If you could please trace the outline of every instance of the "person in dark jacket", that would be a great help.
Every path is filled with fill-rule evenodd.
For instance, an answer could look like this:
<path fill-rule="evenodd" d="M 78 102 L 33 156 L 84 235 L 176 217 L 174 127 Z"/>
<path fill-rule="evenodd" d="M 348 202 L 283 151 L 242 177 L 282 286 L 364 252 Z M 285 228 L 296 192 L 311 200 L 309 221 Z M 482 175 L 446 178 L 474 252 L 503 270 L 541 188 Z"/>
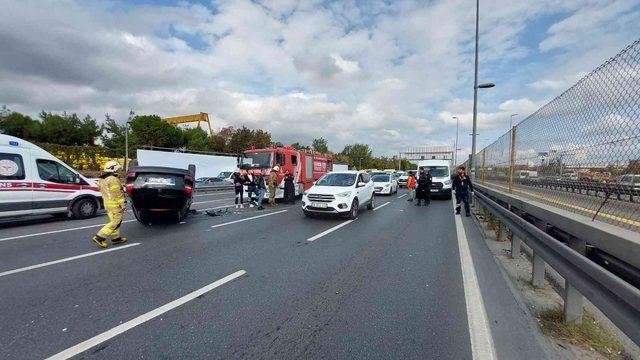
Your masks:
<path fill-rule="evenodd" d="M 235 201 L 236 209 L 239 208 L 243 208 L 243 202 L 244 184 L 246 180 L 245 177 L 238 172 L 236 172 L 233 176 L 234 189 L 235 193 Z"/>
<path fill-rule="evenodd" d="M 253 173 L 246 172 L 245 176 L 244 174 L 245 181 L 244 185 L 247 186 L 247 197 L 249 201 L 250 207 L 253 207 L 255 202 L 252 195 L 255 194 L 257 198 L 259 194 L 259 193 L 256 186 L 256 182 L 255 181 L 256 177 Z"/>
<path fill-rule="evenodd" d="M 266 191 L 267 188 L 265 180 L 263 175 L 260 172 L 255 179 L 256 187 L 256 188 L 258 192 L 258 198 L 257 203 L 258 207 L 257 210 L 262 210 L 264 209 L 262 205 Z"/>
<path fill-rule="evenodd" d="M 452 187 L 455 192 L 456 200 L 456 214 L 459 215 L 461 210 L 461 202 L 465 203 L 464 204 L 466 216 L 468 217 L 470 216 L 469 195 L 470 192 L 473 192 L 473 186 L 470 178 L 467 176 L 465 166 L 458 166 L 458 173 L 453 179 Z"/>
<path fill-rule="evenodd" d="M 285 171 L 284 180 L 284 202 L 287 203 L 295 204 L 295 194 L 294 175 L 292 174 L 287 170 Z"/>
<path fill-rule="evenodd" d="M 416 196 L 417 202 L 416 206 L 421 206 L 422 201 L 424 201 L 426 206 L 428 206 L 430 202 L 430 189 L 432 181 L 432 177 L 429 173 L 425 171 L 425 169 L 421 167 L 419 170 L 419 173 L 417 181 Z"/>

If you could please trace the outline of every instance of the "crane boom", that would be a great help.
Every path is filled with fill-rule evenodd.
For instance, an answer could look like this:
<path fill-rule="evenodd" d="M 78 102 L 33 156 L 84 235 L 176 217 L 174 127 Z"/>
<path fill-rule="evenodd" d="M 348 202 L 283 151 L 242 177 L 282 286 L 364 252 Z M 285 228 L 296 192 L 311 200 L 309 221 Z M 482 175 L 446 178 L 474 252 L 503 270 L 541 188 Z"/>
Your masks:
<path fill-rule="evenodd" d="M 180 116 L 176 117 L 164 118 L 163 120 L 170 124 L 174 124 L 191 123 L 196 122 L 199 128 L 200 122 L 205 122 L 208 124 L 210 136 L 213 136 L 212 129 L 209 118 L 207 113 L 201 112 L 202 113 L 192 115 Z"/>

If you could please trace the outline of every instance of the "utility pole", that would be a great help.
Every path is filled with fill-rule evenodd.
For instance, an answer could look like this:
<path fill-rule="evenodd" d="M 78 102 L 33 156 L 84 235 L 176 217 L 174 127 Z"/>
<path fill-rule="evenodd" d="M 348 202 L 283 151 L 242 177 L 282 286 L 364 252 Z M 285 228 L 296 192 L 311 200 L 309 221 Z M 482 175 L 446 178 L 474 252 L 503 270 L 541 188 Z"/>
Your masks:
<path fill-rule="evenodd" d="M 475 162 L 476 144 L 477 122 L 477 102 L 478 80 L 478 67 L 479 25 L 479 0 L 476 0 L 476 6 L 475 49 L 474 76 L 473 112 L 472 137 L 472 147 L 470 163 L 471 169 L 471 177 L 472 181 L 475 181 Z"/>

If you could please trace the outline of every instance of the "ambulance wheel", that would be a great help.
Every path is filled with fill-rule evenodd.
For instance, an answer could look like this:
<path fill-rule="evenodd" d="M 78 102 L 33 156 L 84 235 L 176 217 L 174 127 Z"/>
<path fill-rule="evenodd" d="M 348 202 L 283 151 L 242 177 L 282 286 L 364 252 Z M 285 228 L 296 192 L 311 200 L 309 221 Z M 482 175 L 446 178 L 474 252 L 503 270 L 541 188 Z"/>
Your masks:
<path fill-rule="evenodd" d="M 98 209 L 98 206 L 95 200 L 87 198 L 83 198 L 75 202 L 72 207 L 71 210 L 74 218 L 79 219 L 85 219 L 90 218 L 95 216 Z"/>

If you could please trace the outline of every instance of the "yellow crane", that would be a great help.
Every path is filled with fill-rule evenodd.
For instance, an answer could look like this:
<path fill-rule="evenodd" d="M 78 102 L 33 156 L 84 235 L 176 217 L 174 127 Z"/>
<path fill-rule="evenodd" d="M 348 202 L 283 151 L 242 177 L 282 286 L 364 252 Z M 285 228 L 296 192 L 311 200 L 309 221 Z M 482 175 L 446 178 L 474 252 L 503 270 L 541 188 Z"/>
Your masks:
<path fill-rule="evenodd" d="M 199 128 L 200 122 L 205 122 L 208 124 L 210 136 L 213 136 L 212 129 L 209 119 L 208 114 L 201 112 L 202 113 L 191 115 L 173 117 L 162 119 L 170 124 L 174 124 L 191 123 L 196 122 Z"/>

